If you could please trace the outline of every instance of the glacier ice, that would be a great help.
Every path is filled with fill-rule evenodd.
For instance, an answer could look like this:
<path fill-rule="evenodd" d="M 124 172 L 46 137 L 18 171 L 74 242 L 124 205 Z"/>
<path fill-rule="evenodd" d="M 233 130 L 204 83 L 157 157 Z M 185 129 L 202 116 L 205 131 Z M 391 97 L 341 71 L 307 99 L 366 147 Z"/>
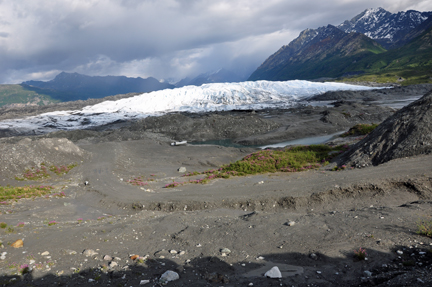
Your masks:
<path fill-rule="evenodd" d="M 64 130 L 83 129 L 107 124 L 122 120 L 130 120 L 161 115 L 171 112 L 191 112 L 196 113 L 214 111 L 262 109 L 267 108 L 286 108 L 291 106 L 297 101 L 306 99 L 311 96 L 337 90 L 360 90 L 375 89 L 369 87 L 327 82 L 322 83 L 299 80 L 278 82 L 266 81 L 231 83 L 223 83 L 205 84 L 201 86 L 186 86 L 181 88 L 156 91 L 114 101 L 105 101 L 95 105 L 87 106 L 80 110 L 51 112 L 20 119 L 5 120 L 0 122 L 0 129 L 12 128 L 19 131 L 32 131 L 36 134 L 46 133 L 57 130 Z"/>

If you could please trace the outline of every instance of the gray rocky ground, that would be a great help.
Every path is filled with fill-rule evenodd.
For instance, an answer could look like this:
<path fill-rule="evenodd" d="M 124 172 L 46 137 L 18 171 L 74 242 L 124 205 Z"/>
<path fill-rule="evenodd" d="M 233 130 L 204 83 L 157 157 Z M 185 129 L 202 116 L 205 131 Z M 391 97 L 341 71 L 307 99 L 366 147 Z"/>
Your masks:
<path fill-rule="evenodd" d="M 333 107 L 314 107 L 312 103 L 296 110 L 276 110 L 205 114 L 201 115 L 177 114 L 135 122 L 114 130 L 104 127 L 99 130 L 65 132 L 61 131 L 47 135 L 1 138 L 0 186 L 40 184 L 55 186 L 54 194 L 66 195 L 26 199 L 0 205 L 1 220 L 11 228 L 0 229 L 0 235 L 4 248 L 0 249 L 0 285 L 25 286 L 162 286 L 161 278 L 166 271 L 175 271 L 179 278 L 166 286 L 427 286 L 432 284 L 432 239 L 416 234 L 418 220 L 429 219 L 432 209 L 432 154 L 404 157 L 366 168 L 331 171 L 332 166 L 298 173 L 276 173 L 216 180 L 204 185 L 187 184 L 165 189 L 165 184 L 185 180 L 177 168 L 184 167 L 189 171 L 204 171 L 237 160 L 257 149 L 252 145 L 263 144 L 344 130 L 359 122 L 380 122 L 394 113 L 393 109 L 366 104 L 362 95 L 351 97 Z M 78 164 L 67 175 L 54 175 L 41 181 L 17 181 L 14 177 L 42 161 L 48 164 Z M 228 138 L 251 146 L 239 148 L 210 145 L 170 146 L 173 140 L 206 140 Z M 276 265 L 281 272 L 282 278 L 271 279 L 263 275 Z M 358 260 L 353 253 L 361 247 L 367 251 L 367 260 Z M 406 98 L 419 96 L 416 88 L 404 92 Z M 127 181 L 141 177 L 148 184 L 134 185 Z M 12 243 L 23 239 L 23 247 L 13 248 Z M 22 275 L 18 272 L 28 264 L 30 273 Z M 382 92 L 371 93 L 367 97 L 378 96 Z M 351 137 L 344 142 L 359 140 Z M 133 254 L 140 256 L 132 261 Z"/>

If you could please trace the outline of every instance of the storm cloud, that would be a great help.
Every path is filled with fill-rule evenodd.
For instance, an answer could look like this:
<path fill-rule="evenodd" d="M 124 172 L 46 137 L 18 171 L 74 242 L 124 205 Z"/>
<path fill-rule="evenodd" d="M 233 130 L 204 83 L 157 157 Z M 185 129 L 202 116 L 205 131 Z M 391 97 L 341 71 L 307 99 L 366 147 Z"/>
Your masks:
<path fill-rule="evenodd" d="M 432 1 L 356 0 L 323 1 L 313 0 L 270 0 L 266 1 L 250 0 L 69 0 L 56 1 L 36 0 L 0 0 L 0 83 L 19 83 L 26 80 L 50 80 L 61 71 L 76 72 L 88 75 L 123 75 L 133 77 L 150 77 L 179 80 L 184 77 L 223 68 L 246 74 L 250 73 L 270 55 L 296 37 L 302 30 L 330 24 L 336 25 L 355 16 L 367 8 L 381 7 L 391 12 L 409 10 L 432 11 Z"/>

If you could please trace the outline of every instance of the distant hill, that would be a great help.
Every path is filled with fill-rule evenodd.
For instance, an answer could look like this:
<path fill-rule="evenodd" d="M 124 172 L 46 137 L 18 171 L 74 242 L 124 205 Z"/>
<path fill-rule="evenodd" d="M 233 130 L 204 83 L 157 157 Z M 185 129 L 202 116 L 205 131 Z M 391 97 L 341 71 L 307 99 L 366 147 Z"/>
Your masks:
<path fill-rule="evenodd" d="M 59 102 L 59 101 L 46 94 L 40 93 L 40 94 L 32 90 L 27 89 L 20 85 L 0 85 L 0 107 L 7 106 L 21 107 L 24 106 L 31 106 L 40 105 L 38 106 Z"/>
<path fill-rule="evenodd" d="M 301 32 L 298 37 L 272 55 L 250 76 L 249 80 L 285 80 L 300 79 L 311 80 L 323 78 L 353 77 L 359 79 L 374 81 L 387 81 L 392 82 L 405 80 L 404 84 L 409 84 L 421 82 L 432 82 L 432 62 L 427 59 L 431 59 L 432 52 L 429 35 L 432 28 L 432 12 L 407 11 L 393 14 L 382 9 L 382 8 L 366 10 L 351 20 L 336 26 L 330 25 L 316 29 L 307 29 Z"/>
<path fill-rule="evenodd" d="M 243 77 L 229 70 L 224 69 L 220 69 L 215 72 L 203 73 L 194 78 L 185 78 L 175 84 L 176 87 L 180 87 L 189 85 L 200 86 L 207 83 L 221 83 L 240 82 L 245 81 L 248 77 Z"/>
<path fill-rule="evenodd" d="M 46 82 L 42 81 L 27 81 L 20 84 L 24 88 L 42 94 L 46 94 L 50 96 L 54 99 L 62 102 L 67 101 L 84 100 L 94 98 L 102 98 L 107 96 L 137 92 L 141 93 L 174 88 L 174 86 L 167 83 L 162 83 L 151 77 L 145 79 L 141 78 L 130 78 L 123 76 L 89 76 L 76 73 L 70 73 L 62 72 L 52 80 Z"/>

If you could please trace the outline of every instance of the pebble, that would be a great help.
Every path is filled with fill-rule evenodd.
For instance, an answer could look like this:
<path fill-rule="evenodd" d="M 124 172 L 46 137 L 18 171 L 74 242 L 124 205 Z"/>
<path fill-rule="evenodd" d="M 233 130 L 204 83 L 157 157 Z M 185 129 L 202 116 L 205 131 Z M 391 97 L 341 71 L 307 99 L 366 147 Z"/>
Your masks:
<path fill-rule="evenodd" d="M 175 250 L 170 250 L 170 253 L 176 255 L 174 254 L 178 254 L 179 253 Z"/>
<path fill-rule="evenodd" d="M 294 226 L 295 224 L 295 222 L 294 221 L 290 221 L 286 224 L 289 226 Z"/>
<path fill-rule="evenodd" d="M 403 253 L 403 251 L 399 250 L 398 249 L 396 253 L 399 255 L 402 255 Z"/>
<path fill-rule="evenodd" d="M 6 258 L 6 256 L 7 252 L 2 252 L 0 256 L 0 260 L 5 260 Z"/>
<path fill-rule="evenodd" d="M 371 272 L 367 270 L 363 272 L 367 277 L 371 277 L 372 276 L 372 272 Z"/>
<path fill-rule="evenodd" d="M 114 261 L 111 261 L 108 266 L 111 268 L 113 268 L 119 265 L 118 264 L 118 263 Z"/>
<path fill-rule="evenodd" d="M 273 267 L 263 275 L 266 277 L 271 278 L 282 278 L 282 275 L 278 267 L 276 266 Z"/>
<path fill-rule="evenodd" d="M 48 251 L 44 251 L 46 252 L 41 253 L 41 256 L 46 256 L 50 254 Z"/>
<path fill-rule="evenodd" d="M 179 274 L 173 271 L 169 270 L 162 274 L 162 275 L 159 281 L 163 284 L 166 284 L 168 282 L 174 281 L 179 279 Z"/>
<path fill-rule="evenodd" d="M 185 173 L 187 171 L 186 167 L 180 167 L 178 170 L 179 173 Z"/>
<path fill-rule="evenodd" d="M 318 259 L 318 257 L 315 253 L 311 253 L 310 256 L 311 259 L 316 260 Z"/>
<path fill-rule="evenodd" d="M 141 280 L 140 283 L 140 285 L 144 285 L 150 283 L 150 280 Z"/>
<path fill-rule="evenodd" d="M 181 251 L 179 254 L 179 255 L 183 255 L 187 252 L 184 251 Z"/>

